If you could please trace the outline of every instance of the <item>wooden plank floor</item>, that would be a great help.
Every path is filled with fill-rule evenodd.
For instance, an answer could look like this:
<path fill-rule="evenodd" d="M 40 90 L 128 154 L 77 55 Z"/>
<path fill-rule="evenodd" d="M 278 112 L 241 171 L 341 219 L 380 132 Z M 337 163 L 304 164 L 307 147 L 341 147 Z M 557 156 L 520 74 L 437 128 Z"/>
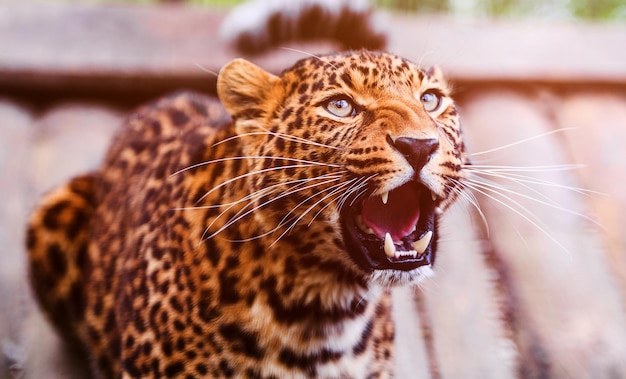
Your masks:
<path fill-rule="evenodd" d="M 219 37 L 218 28 L 224 17 L 224 10 L 215 11 L 172 4 L 156 7 L 115 3 L 107 6 L 89 3 L 24 0 L 0 2 L 0 45 L 3 49 L 0 59 L 0 92 L 18 94 L 30 98 L 74 95 L 82 97 L 106 96 L 110 99 L 131 98 L 145 98 L 151 93 L 184 87 L 204 91 L 211 90 L 215 83 L 214 73 L 227 62 L 240 54 Z M 535 82 L 590 86 L 605 85 L 623 88 L 626 84 L 626 49 L 615 48 L 626 45 L 626 26 L 617 24 L 587 24 L 524 22 L 500 22 L 485 20 L 456 20 L 443 17 L 425 17 L 392 14 L 382 20 L 389 35 L 389 50 L 425 66 L 436 64 L 444 68 L 461 88 L 468 82 L 474 86 L 497 81 L 522 85 Z M 305 52 L 327 52 L 329 47 L 303 45 L 294 50 L 280 49 L 269 54 L 249 58 L 269 71 L 279 72 L 296 60 L 307 56 Z"/>
<path fill-rule="evenodd" d="M 522 198 L 517 198 L 529 212 L 530 222 L 502 205 L 483 197 L 481 205 L 489 224 L 489 238 L 474 229 L 485 230 L 481 220 L 467 203 L 456 206 L 444 222 L 442 250 L 436 277 L 422 285 L 433 322 L 436 350 L 443 377 L 500 377 L 514 368 L 515 357 L 508 336 L 509 326 L 530 334 L 514 336 L 522 347 L 531 350 L 541 346 L 548 360 L 560 364 L 551 368 L 552 377 L 600 377 L 614 371 L 626 377 L 626 320 L 624 316 L 624 275 L 626 242 L 623 235 L 626 203 L 620 183 L 626 180 L 626 159 L 623 148 L 626 140 L 626 95 L 618 93 L 581 93 L 558 96 L 540 91 L 530 94 L 504 89 L 475 92 L 461 104 L 470 151 L 479 152 L 544 135 L 526 143 L 473 157 L 474 163 L 490 165 L 535 166 L 558 165 L 569 162 L 582 163 L 585 167 L 572 171 L 533 172 L 529 176 L 559 185 L 592 189 L 603 194 L 581 195 L 564 188 L 538 186 L 534 193 L 519 185 L 514 188 L 542 201 L 538 203 Z M 23 226 L 28 212 L 43 192 L 73 175 L 95 167 L 101 158 L 107 142 L 121 120 L 120 113 L 98 106 L 79 104 L 62 104 L 40 114 L 34 114 L 24 107 L 5 100 L 0 102 L 0 140 L 2 196 L 5 204 L 0 213 L 2 247 L 0 251 L 0 338 L 4 354 L 29 368 L 33 378 L 56 367 L 59 379 L 68 375 L 54 355 L 54 337 L 34 310 L 25 280 L 23 246 Z M 407 359 L 401 366 L 406 373 L 425 369 L 424 360 L 410 359 L 411 353 L 422 348 L 417 342 L 421 332 L 407 309 L 399 316 L 406 331 L 398 335 L 415 337 L 401 342 L 410 346 L 398 352 Z M 505 265 L 508 279 L 514 282 L 513 293 L 498 294 L 496 273 L 485 264 L 485 251 L 494 251 Z M 514 320 L 501 321 L 499 305 L 504 301 L 498 296 L 515 297 Z M 587 215 L 602 223 L 600 227 L 587 220 Z M 576 129 L 545 135 L 564 128 Z"/>
<path fill-rule="evenodd" d="M 392 49 L 417 61 L 440 63 L 457 84 L 465 133 L 474 164 L 542 167 L 569 164 L 582 165 L 574 170 L 542 170 L 537 168 L 512 174 L 532 176 L 517 184 L 493 177 L 502 187 L 498 200 L 513 206 L 513 210 L 486 195 L 478 195 L 488 227 L 468 200 L 455 206 L 445 218 L 436 276 L 420 286 L 432 329 L 436 363 L 443 378 L 515 378 L 519 358 L 526 362 L 527 375 L 539 372 L 553 378 L 626 378 L 626 195 L 621 188 L 626 179 L 626 53 L 617 48 L 626 38 L 623 28 L 582 28 L 585 44 L 568 44 L 577 29 L 502 25 L 467 25 L 432 19 L 416 24 L 404 18 L 393 21 Z M 199 63 L 214 71 L 233 54 L 212 40 L 208 42 L 210 56 L 193 48 L 215 33 L 204 30 L 203 22 L 218 22 L 214 15 L 172 8 L 167 11 L 181 18 L 168 19 L 185 38 L 195 33 L 174 55 L 147 43 L 154 67 L 141 60 L 137 71 L 150 74 L 125 77 L 112 66 L 116 61 L 102 51 L 86 55 L 98 33 L 71 47 L 72 69 L 51 70 L 55 62 L 37 65 L 55 54 L 29 55 L 42 50 L 22 51 L 11 36 L 39 20 L 40 30 L 27 36 L 37 45 L 37 33 L 53 33 L 42 14 L 28 14 L 17 1 L 11 5 L 14 23 L 22 22 L 22 29 L 8 29 L 8 6 L 0 5 L 0 46 L 11 46 L 0 57 L 0 194 L 4 205 L 0 210 L 0 377 L 57 378 L 82 377 L 64 362 L 54 335 L 33 305 L 26 282 L 23 242 L 25 218 L 43 192 L 73 175 L 96 167 L 124 114 L 102 103 L 48 101 L 43 109 L 28 100 L 39 91 L 54 91 L 62 83 L 70 83 L 83 91 L 103 91 L 115 94 L 120 83 L 156 83 L 146 94 L 183 85 L 197 86 L 198 74 L 179 67 Z M 394 294 L 399 328 L 398 377 L 428 377 L 428 365 L 413 293 L 399 290 Z M 144 41 L 154 41 L 152 33 L 168 33 L 155 27 L 163 20 L 157 11 L 131 8 L 131 16 L 142 20 Z M 40 7 L 61 20 L 70 12 L 81 19 L 92 17 L 93 6 L 62 9 L 47 4 Z M 283 52 L 276 56 L 262 57 L 257 61 L 270 69 L 284 66 L 298 57 Z M 535 45 L 536 54 L 529 57 L 506 42 L 528 33 L 534 35 L 521 45 Z M 107 17 L 119 24 L 136 27 L 119 7 L 110 10 Z M 594 49 L 579 66 L 566 64 L 590 45 Z M 118 78 L 106 89 L 92 85 L 106 77 Z M 568 52 L 560 59 L 547 47 L 560 46 Z M 544 46 L 539 42 L 544 34 L 557 38 Z M 402 37 L 409 30 L 421 39 L 416 42 Z M 487 49 L 470 38 L 472 29 L 477 41 L 489 41 Z M 578 193 L 570 188 L 588 188 L 596 193 Z M 490 39 L 489 35 L 508 35 L 507 39 Z M 182 26 L 185 16 L 197 21 Z M 505 191 L 522 191 L 525 195 L 517 196 Z M 124 47 L 132 59 L 134 49 Z M 114 49 L 115 42 L 101 44 Z"/>

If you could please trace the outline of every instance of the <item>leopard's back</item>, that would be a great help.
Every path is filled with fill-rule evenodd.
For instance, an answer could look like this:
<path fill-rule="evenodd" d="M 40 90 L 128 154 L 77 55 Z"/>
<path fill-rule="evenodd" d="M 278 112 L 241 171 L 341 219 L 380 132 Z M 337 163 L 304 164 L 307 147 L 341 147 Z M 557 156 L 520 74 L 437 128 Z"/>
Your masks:
<path fill-rule="evenodd" d="M 99 176 L 96 172 L 74 178 L 68 183 L 48 193 L 31 216 L 28 227 L 26 244 L 29 255 L 29 277 L 33 291 L 39 303 L 60 334 L 79 350 L 82 349 L 81 341 L 85 334 L 84 321 L 87 294 L 84 285 L 85 275 L 89 265 L 88 247 L 90 235 L 90 227 L 96 206 L 95 192 Z"/>
<path fill-rule="evenodd" d="M 188 150 L 199 152 L 199 145 L 209 144 L 231 120 L 222 107 L 215 99 L 188 92 L 179 92 L 141 109 L 128 118 L 125 125 L 115 138 L 106 160 L 105 169 L 77 177 L 46 194 L 39 206 L 31 215 L 26 240 L 31 285 L 42 310 L 72 350 L 80 354 L 79 359 L 91 360 L 94 373 L 99 372 L 106 377 L 115 377 L 120 370 L 119 354 L 121 341 L 119 330 L 119 308 L 114 305 L 126 285 L 132 285 L 127 278 L 121 277 L 118 267 L 120 260 L 129 260 L 127 244 L 137 244 L 132 235 L 123 231 L 131 228 L 133 223 L 145 223 L 152 217 L 162 217 L 169 211 L 171 203 L 164 204 L 167 199 L 159 198 L 154 187 L 184 165 L 174 146 L 168 155 L 158 150 L 160 145 L 176 140 L 175 144 L 187 144 Z M 120 181 L 132 175 L 146 191 L 134 191 L 135 197 L 123 196 L 127 189 Z M 136 213 L 127 211 L 140 203 L 154 207 Z M 145 274 L 145 268 L 137 263 L 132 269 L 138 275 Z M 197 155 L 186 159 L 202 159 Z M 197 131 L 196 126 L 204 126 Z"/>

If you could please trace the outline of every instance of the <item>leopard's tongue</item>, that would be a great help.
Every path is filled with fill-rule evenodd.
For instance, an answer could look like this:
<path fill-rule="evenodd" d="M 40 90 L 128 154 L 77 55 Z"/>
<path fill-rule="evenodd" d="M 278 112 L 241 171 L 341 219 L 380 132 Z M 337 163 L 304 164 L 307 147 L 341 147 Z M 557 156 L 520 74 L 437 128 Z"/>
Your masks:
<path fill-rule="evenodd" d="M 393 241 L 399 241 L 404 237 L 412 233 L 420 217 L 420 210 L 418 193 L 415 188 L 410 182 L 389 192 L 387 204 L 383 204 L 381 196 L 375 196 L 365 199 L 362 204 L 362 218 L 365 225 L 371 228 L 377 236 L 383 239 L 388 232 L 391 236 Z"/>

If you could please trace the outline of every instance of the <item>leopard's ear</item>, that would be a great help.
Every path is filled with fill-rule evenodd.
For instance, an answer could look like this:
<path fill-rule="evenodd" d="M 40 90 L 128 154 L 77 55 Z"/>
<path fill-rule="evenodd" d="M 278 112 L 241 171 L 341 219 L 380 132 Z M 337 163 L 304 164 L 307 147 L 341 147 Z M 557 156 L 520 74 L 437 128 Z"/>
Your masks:
<path fill-rule="evenodd" d="M 223 67 L 220 72 L 218 78 L 217 87 L 218 95 L 227 111 L 235 118 L 258 118 L 268 114 L 271 110 L 281 98 L 281 79 L 265 71 L 261 68 L 244 59 L 235 59 Z"/>
<path fill-rule="evenodd" d="M 426 74 L 437 82 L 441 83 L 443 85 L 447 85 L 447 80 L 443 72 L 440 67 L 436 66 L 433 66 L 426 70 Z"/>

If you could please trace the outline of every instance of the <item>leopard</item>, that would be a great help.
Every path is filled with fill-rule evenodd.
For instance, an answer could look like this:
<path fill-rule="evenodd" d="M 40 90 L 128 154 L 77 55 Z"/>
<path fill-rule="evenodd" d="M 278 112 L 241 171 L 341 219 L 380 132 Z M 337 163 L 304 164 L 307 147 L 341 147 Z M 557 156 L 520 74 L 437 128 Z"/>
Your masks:
<path fill-rule="evenodd" d="M 217 84 L 218 98 L 191 92 L 178 92 L 141 108 L 127 118 L 98 170 L 77 177 L 47 194 L 31 215 L 26 237 L 31 285 L 39 304 L 63 338 L 83 350 L 94 377 L 225 377 L 280 378 L 284 377 L 373 378 L 393 377 L 394 333 L 390 288 L 415 285 L 432 273 L 437 254 L 438 220 L 455 199 L 466 158 L 459 117 L 447 80 L 438 68 L 424 69 L 392 53 L 358 50 L 304 58 L 276 76 L 245 59 L 237 58 L 220 69 Z"/>

